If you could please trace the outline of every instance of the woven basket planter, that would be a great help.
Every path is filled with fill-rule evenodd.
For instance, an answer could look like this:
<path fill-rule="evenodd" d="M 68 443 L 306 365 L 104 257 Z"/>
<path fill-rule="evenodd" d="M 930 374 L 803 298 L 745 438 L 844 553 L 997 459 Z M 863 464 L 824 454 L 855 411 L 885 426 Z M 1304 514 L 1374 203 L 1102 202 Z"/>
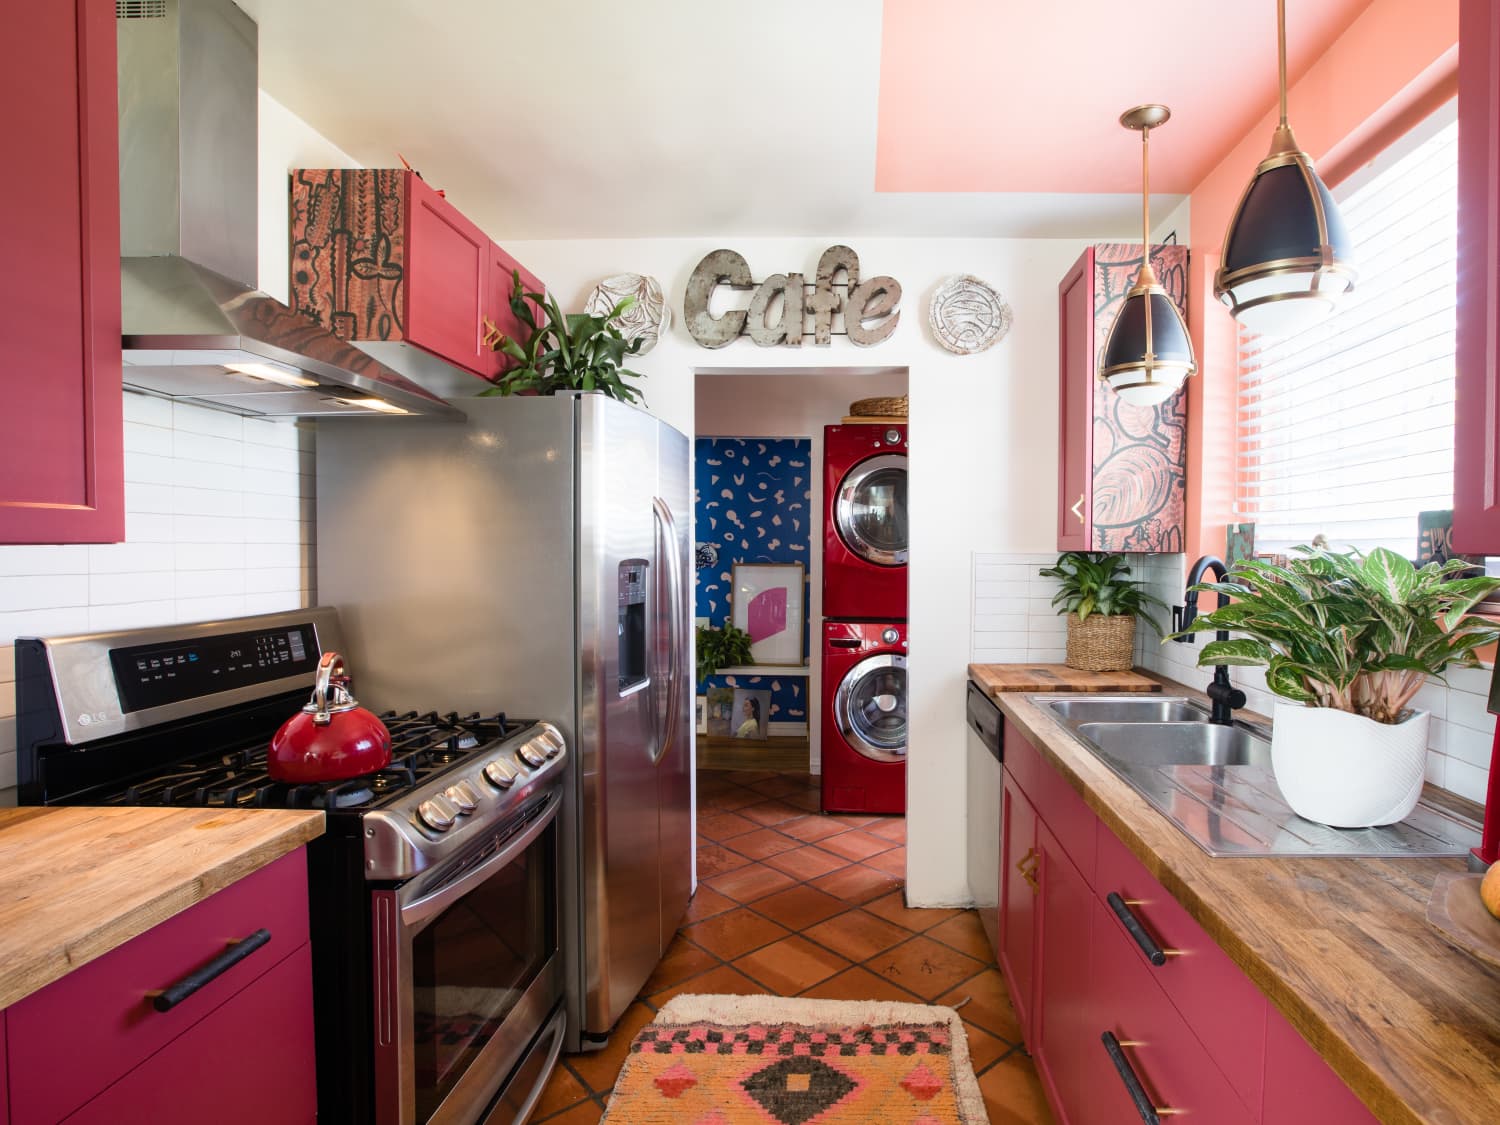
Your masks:
<path fill-rule="evenodd" d="M 1067 615 L 1066 666 L 1089 671 L 1118 671 L 1132 669 L 1134 660 L 1134 640 L 1136 621 L 1133 615 L 1104 616 L 1095 612 L 1081 622 L 1075 613 Z"/>

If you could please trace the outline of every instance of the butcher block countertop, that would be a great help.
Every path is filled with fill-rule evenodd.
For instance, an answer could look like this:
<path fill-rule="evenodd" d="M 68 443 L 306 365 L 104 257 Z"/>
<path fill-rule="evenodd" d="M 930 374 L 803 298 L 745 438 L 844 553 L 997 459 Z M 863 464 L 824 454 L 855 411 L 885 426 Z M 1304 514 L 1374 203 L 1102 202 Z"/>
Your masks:
<path fill-rule="evenodd" d="M 0 810 L 0 1010 L 12 1004 L 323 834 L 324 815 L 321 811 L 142 808 L 32 807 Z"/>
<path fill-rule="evenodd" d="M 1061 664 L 969 664 L 969 678 L 998 700 L 1000 693 L 1021 691 L 1029 692 L 1070 691 L 1109 692 L 1152 692 L 1162 690 L 1161 681 L 1133 671 L 1097 672 L 1074 669 Z"/>
<path fill-rule="evenodd" d="M 1495 1124 L 1500 1113 L 1500 972 L 1448 944 L 1425 917 L 1429 894 L 1439 873 L 1465 870 L 1460 859 L 1275 859 L 1210 857 L 1023 695 L 998 695 L 1000 708 L 1130 850 L 1177 899 L 1384 1123 Z M 1202 698 L 1202 693 L 1165 680 L 1166 689 Z"/>

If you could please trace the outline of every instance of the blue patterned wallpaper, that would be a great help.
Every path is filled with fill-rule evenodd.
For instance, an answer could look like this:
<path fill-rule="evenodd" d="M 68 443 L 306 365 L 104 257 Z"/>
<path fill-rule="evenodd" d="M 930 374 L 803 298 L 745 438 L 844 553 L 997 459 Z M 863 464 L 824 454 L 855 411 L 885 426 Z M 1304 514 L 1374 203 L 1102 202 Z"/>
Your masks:
<path fill-rule="evenodd" d="M 810 512 L 811 442 L 806 439 L 698 438 L 695 444 L 695 524 L 696 534 L 695 615 L 718 627 L 729 621 L 733 564 L 801 562 L 807 569 L 815 515 Z M 717 686 L 771 688 L 770 722 L 808 723 L 807 679 L 763 676 L 710 677 L 698 686 L 698 694 Z M 807 593 L 804 589 L 804 660 L 808 650 Z"/>

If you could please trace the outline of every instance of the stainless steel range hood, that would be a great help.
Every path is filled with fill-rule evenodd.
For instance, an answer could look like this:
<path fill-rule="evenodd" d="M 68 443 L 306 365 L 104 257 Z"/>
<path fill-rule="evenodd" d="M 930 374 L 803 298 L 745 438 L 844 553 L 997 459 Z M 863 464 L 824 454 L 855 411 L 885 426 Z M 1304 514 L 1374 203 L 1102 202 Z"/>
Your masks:
<path fill-rule="evenodd" d="M 251 416 L 298 417 L 422 414 L 464 418 L 463 413 L 402 374 L 255 288 L 258 256 L 257 213 L 258 75 L 256 25 L 229 0 L 117 0 L 124 375 L 125 386 Z"/>

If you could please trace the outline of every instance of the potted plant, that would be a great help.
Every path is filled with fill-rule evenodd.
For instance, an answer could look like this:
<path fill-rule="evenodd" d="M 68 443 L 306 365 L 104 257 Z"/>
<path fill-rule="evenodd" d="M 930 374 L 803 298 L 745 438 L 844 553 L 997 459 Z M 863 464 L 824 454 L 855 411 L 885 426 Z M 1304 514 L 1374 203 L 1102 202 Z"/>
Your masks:
<path fill-rule="evenodd" d="M 700 683 L 716 673 L 719 668 L 749 665 L 752 661 L 751 640 L 749 633 L 727 623 L 721 627 L 700 626 L 696 632 L 696 646 L 697 678 Z"/>
<path fill-rule="evenodd" d="M 501 334 L 492 346 L 518 363 L 500 376 L 495 385 L 481 395 L 508 395 L 519 392 L 549 395 L 564 391 L 600 392 L 610 397 L 633 403 L 645 395 L 625 383 L 622 378 L 641 379 L 640 373 L 622 367 L 626 356 L 638 353 L 642 340 L 627 341 L 614 322 L 635 303 L 635 296 L 624 297 L 607 315 L 564 314 L 553 296 L 523 291 L 519 271 L 513 271 L 513 288 L 509 303 L 512 313 L 531 330 L 524 342 Z M 533 301 L 543 314 L 540 324 L 533 310 Z"/>
<path fill-rule="evenodd" d="M 1147 611 L 1151 607 L 1166 609 L 1165 604 L 1150 595 L 1129 579 L 1130 568 L 1121 554 L 1076 552 L 1064 552 L 1053 566 L 1039 570 L 1040 575 L 1059 579 L 1060 588 L 1051 603 L 1067 620 L 1066 665 L 1072 668 L 1095 671 L 1128 670 L 1134 663 L 1135 620 L 1142 619 L 1159 634 L 1161 629 Z"/>
<path fill-rule="evenodd" d="M 1381 547 L 1364 556 L 1301 546 L 1285 565 L 1254 559 L 1236 562 L 1225 581 L 1203 583 L 1194 588 L 1234 598 L 1195 620 L 1186 632 L 1227 629 L 1240 635 L 1205 645 L 1199 656 L 1199 666 L 1225 664 L 1264 667 L 1268 689 L 1279 698 L 1273 714 L 1272 767 L 1287 803 L 1302 817 L 1338 827 L 1366 827 L 1400 821 L 1415 807 L 1424 779 L 1429 715 L 1410 706 L 1428 676 L 1439 677 L 1448 665 L 1477 666 L 1476 649 L 1500 637 L 1496 622 L 1468 615 L 1470 608 L 1500 587 L 1500 578 L 1460 576 L 1473 567 L 1462 559 L 1416 567 L 1397 553 Z"/>

